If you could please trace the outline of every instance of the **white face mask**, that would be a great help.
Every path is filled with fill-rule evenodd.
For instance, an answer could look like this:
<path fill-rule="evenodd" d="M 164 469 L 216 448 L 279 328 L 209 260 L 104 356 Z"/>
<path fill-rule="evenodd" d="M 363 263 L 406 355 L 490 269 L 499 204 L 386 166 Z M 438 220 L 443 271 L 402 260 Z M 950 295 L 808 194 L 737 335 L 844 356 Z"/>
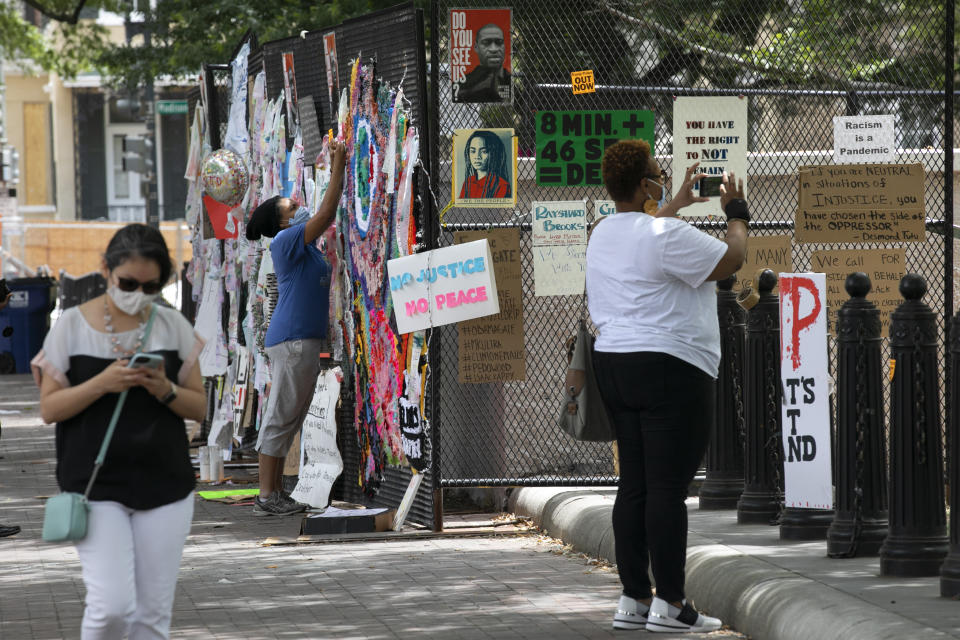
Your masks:
<path fill-rule="evenodd" d="M 108 290 L 108 294 L 118 309 L 129 315 L 137 315 L 146 308 L 157 298 L 159 294 L 146 295 L 140 289 L 130 292 L 121 291 L 117 286 L 111 286 Z"/>

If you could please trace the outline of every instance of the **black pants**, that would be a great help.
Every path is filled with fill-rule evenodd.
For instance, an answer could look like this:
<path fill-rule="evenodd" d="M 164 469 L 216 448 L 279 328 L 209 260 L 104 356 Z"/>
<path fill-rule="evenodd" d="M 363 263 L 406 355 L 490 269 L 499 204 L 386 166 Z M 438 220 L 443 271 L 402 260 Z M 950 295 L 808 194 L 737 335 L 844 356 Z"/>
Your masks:
<path fill-rule="evenodd" d="M 597 379 L 616 431 L 619 452 L 620 482 L 613 512 L 616 558 L 624 594 L 639 600 L 653 595 L 647 568 L 651 564 L 658 597 L 672 602 L 683 599 L 688 522 L 685 501 L 689 486 L 706 450 L 714 408 L 715 380 L 702 370 L 673 356 L 652 352 L 626 353 L 596 352 L 594 361 Z"/>

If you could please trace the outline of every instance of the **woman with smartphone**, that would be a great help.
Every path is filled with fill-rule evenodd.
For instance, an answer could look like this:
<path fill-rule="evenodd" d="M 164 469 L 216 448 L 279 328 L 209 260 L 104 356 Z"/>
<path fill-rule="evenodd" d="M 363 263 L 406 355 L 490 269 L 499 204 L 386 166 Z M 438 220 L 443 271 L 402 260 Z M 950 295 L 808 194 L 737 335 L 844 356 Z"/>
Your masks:
<path fill-rule="evenodd" d="M 41 415 L 46 423 L 56 423 L 57 482 L 61 490 L 83 494 L 121 392 L 128 392 L 103 464 L 90 491 L 87 535 L 75 544 L 81 561 L 86 595 L 81 637 L 85 640 L 129 637 L 135 639 L 168 637 L 176 582 L 183 548 L 192 520 L 195 483 L 184 419 L 203 420 L 207 404 L 197 358 L 203 344 L 179 310 L 153 303 L 173 272 L 168 250 L 161 232 L 145 225 L 131 224 L 118 231 L 107 246 L 102 267 L 108 292 L 83 304 L 66 310 L 48 333 L 42 350 L 31 363 L 41 390 Z"/>
<path fill-rule="evenodd" d="M 603 219 L 592 232 L 587 249 L 586 287 L 590 314 L 599 331 L 594 354 L 596 376 L 617 437 L 621 476 L 613 512 L 616 557 L 623 590 L 613 621 L 614 628 L 669 632 L 708 632 L 721 628 L 720 620 L 699 613 L 685 600 L 684 583 L 687 532 L 686 493 L 706 449 L 720 355 L 720 342 L 714 281 L 724 279 L 737 272 L 744 262 L 749 216 L 741 182 L 732 175 L 722 183 L 720 204 L 728 220 L 726 235 L 722 240 L 702 232 L 676 216 L 681 208 L 709 199 L 694 196 L 693 186 L 706 175 L 696 173 L 696 163 L 687 171 L 677 196 L 665 204 L 666 181 L 646 141 L 621 141 L 606 149 L 601 170 L 606 188 L 616 205 L 616 213 Z M 657 588 L 655 598 L 647 567 L 651 565 Z"/>

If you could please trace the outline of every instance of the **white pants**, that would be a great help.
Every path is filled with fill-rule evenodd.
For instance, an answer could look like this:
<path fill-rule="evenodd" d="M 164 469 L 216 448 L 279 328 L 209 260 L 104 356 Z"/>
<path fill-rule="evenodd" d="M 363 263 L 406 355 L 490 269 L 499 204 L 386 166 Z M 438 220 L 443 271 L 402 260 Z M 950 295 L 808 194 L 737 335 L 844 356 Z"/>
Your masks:
<path fill-rule="evenodd" d="M 113 501 L 91 501 L 87 536 L 75 545 L 81 561 L 83 577 L 87 592 L 81 634 L 83 640 L 120 640 L 128 635 L 131 640 L 152 640 L 168 638 L 176 583 L 185 540 L 190 528 L 194 509 L 194 492 L 180 501 L 149 510 L 135 510 Z"/>

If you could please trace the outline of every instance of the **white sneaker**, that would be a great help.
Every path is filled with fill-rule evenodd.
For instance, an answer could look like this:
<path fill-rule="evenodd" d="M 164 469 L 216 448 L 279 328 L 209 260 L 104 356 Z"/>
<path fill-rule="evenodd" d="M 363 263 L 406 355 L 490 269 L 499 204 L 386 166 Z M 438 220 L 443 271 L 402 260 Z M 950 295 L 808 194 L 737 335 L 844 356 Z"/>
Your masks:
<path fill-rule="evenodd" d="M 722 622 L 718 619 L 700 614 L 684 599 L 682 608 L 678 608 L 659 598 L 654 597 L 647 616 L 646 630 L 652 632 L 666 632 L 670 633 L 681 632 L 711 632 L 721 628 Z"/>
<path fill-rule="evenodd" d="M 621 595 L 613 622 L 613 628 L 618 629 L 630 630 L 643 629 L 647 623 L 647 613 L 651 607 L 635 599 L 625 595 Z"/>

